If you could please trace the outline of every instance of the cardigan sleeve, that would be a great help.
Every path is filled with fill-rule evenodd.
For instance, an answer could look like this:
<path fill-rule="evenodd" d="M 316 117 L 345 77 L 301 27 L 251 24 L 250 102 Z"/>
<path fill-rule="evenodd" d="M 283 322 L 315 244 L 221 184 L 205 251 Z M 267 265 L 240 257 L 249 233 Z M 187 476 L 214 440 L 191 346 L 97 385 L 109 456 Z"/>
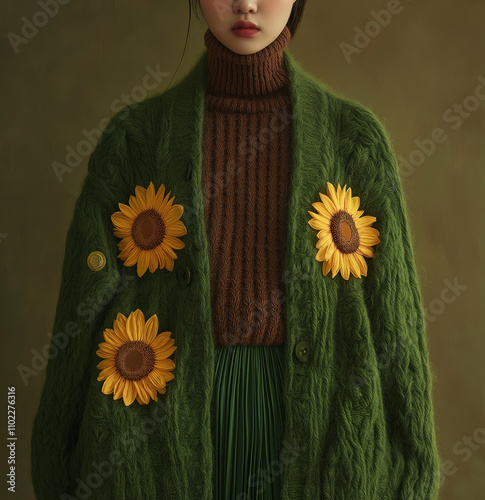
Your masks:
<path fill-rule="evenodd" d="M 106 181 L 110 168 L 118 161 L 123 151 L 123 133 L 119 127 L 113 130 L 107 127 L 101 141 L 99 141 L 89 159 L 88 170 L 74 208 L 71 222 L 67 234 L 58 295 L 43 388 L 38 408 L 32 424 L 31 445 L 31 476 L 37 500 L 50 500 L 61 497 L 74 483 L 75 478 L 70 476 L 70 463 L 77 440 L 79 426 L 83 412 L 83 404 L 89 380 L 87 372 L 92 356 L 94 334 L 101 328 L 108 308 L 118 289 L 123 268 L 117 258 L 117 240 L 114 236 L 110 216 L 114 210 L 109 198 L 110 192 Z M 107 261 L 102 269 L 95 271 L 88 266 L 88 256 L 95 251 L 102 252 Z"/>
<path fill-rule="evenodd" d="M 426 329 L 422 295 L 415 259 L 410 220 L 395 154 L 386 130 L 373 114 L 369 112 L 365 132 L 355 151 L 355 160 L 362 159 L 361 165 L 369 179 L 369 206 L 365 208 L 368 215 L 376 216 L 373 226 L 380 231 L 380 243 L 375 250 L 374 258 L 366 260 L 369 264 L 368 273 L 364 280 L 373 342 L 378 359 L 380 388 L 382 394 L 391 465 L 388 478 L 389 498 L 418 498 L 433 500 L 437 498 L 440 482 L 441 459 L 438 452 L 432 392 L 433 380 L 426 338 Z"/>

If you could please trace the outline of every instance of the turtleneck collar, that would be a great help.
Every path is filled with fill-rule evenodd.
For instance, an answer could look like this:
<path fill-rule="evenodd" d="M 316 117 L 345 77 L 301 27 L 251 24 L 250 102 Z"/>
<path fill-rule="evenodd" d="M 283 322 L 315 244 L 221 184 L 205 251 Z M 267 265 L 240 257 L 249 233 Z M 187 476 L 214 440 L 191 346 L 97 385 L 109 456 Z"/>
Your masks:
<path fill-rule="evenodd" d="M 207 105 L 222 110 L 250 111 L 267 110 L 284 102 L 285 87 L 287 80 L 287 76 L 283 58 L 283 50 L 288 44 L 291 38 L 291 33 L 287 25 L 273 42 L 256 53 L 244 55 L 233 52 L 218 40 L 208 28 L 204 35 L 204 41 L 208 54 L 208 75 L 206 87 Z"/>

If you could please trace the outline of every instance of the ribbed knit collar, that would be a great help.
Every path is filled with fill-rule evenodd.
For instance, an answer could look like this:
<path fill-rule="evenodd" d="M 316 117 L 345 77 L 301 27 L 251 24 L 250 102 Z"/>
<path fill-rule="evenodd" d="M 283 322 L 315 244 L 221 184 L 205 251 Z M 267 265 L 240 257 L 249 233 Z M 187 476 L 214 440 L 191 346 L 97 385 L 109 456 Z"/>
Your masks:
<path fill-rule="evenodd" d="M 246 111 L 255 111 L 268 110 L 285 103 L 287 76 L 283 58 L 283 51 L 291 39 L 291 33 L 287 25 L 273 42 L 256 53 L 244 55 L 233 52 L 218 40 L 208 28 L 204 35 L 204 41 L 208 54 L 208 75 L 206 87 L 207 106 L 219 110 Z"/>

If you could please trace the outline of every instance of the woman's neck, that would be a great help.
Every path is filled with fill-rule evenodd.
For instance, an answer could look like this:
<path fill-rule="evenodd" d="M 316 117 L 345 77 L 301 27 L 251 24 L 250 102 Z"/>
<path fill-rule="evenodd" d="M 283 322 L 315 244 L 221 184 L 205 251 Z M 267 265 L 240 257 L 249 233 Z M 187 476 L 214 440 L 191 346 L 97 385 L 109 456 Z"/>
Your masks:
<path fill-rule="evenodd" d="M 208 97 L 219 101 L 236 100 L 238 106 L 245 106 L 241 101 L 270 100 L 280 95 L 287 81 L 287 76 L 283 58 L 283 50 L 291 39 L 290 29 L 286 26 L 272 43 L 256 53 L 244 55 L 233 52 L 220 42 L 208 28 L 205 34 L 204 41 L 208 54 L 208 75 L 206 91 Z"/>

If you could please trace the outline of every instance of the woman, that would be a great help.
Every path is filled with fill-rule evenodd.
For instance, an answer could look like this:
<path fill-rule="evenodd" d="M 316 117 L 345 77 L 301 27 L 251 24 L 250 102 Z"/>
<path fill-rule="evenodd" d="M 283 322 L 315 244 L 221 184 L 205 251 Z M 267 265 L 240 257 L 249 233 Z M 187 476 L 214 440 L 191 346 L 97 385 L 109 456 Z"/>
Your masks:
<path fill-rule="evenodd" d="M 199 0 L 208 28 L 204 36 L 206 50 L 187 76 L 173 88 L 118 113 L 107 126 L 92 156 L 68 235 L 46 381 L 32 431 L 32 476 L 37 498 L 149 499 L 162 498 L 366 499 L 437 498 L 440 460 L 437 449 L 422 303 L 404 197 L 395 157 L 382 125 L 368 109 L 336 94 L 302 70 L 286 49 L 296 30 L 306 2 L 283 0 L 225 1 Z"/>

